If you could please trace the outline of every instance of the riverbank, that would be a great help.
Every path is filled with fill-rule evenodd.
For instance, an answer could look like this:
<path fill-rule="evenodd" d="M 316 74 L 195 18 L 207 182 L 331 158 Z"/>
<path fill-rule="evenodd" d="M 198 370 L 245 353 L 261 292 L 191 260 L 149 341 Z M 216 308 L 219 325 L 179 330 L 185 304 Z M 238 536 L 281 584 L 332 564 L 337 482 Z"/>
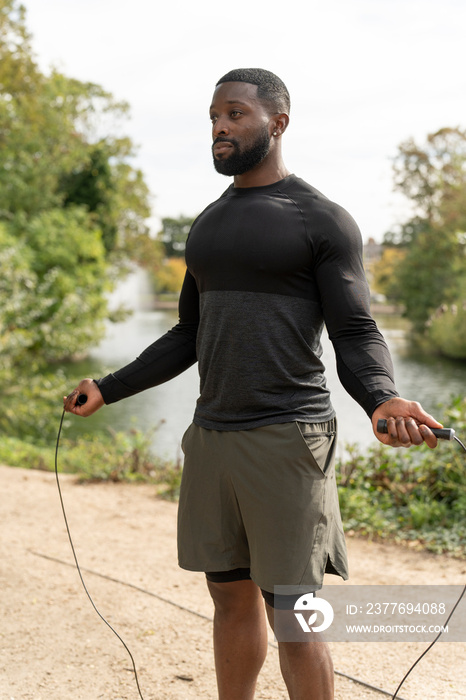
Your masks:
<path fill-rule="evenodd" d="M 371 303 L 371 313 L 376 316 L 376 315 L 385 316 L 397 316 L 401 318 L 403 309 L 399 306 L 395 305 L 375 303 Z"/>
<path fill-rule="evenodd" d="M 216 699 L 211 630 L 212 607 L 202 574 L 183 571 L 176 564 L 176 505 L 156 498 L 153 485 L 101 484 L 78 485 L 72 475 L 59 476 L 70 528 L 86 584 L 99 610 L 118 631 L 134 656 L 144 700 Z M 12 700 L 93 700 L 136 700 L 138 695 L 126 650 L 95 613 L 85 595 L 75 569 L 61 511 L 54 474 L 0 466 L 1 568 L 2 656 L 0 682 L 0 697 Z M 408 548 L 349 538 L 350 584 L 463 584 L 466 577 L 466 562 L 412 551 Z M 332 643 L 332 651 L 336 670 L 391 692 L 427 644 L 400 643 Z M 437 644 L 413 671 L 399 696 L 411 700 L 446 700 L 466 698 L 466 643 Z M 257 700 L 285 700 L 287 695 L 280 675 L 276 649 L 271 646 L 258 684 Z M 335 700 L 377 700 L 384 696 L 337 673 Z M 338 578 L 328 576 L 328 585 L 340 582 Z"/>

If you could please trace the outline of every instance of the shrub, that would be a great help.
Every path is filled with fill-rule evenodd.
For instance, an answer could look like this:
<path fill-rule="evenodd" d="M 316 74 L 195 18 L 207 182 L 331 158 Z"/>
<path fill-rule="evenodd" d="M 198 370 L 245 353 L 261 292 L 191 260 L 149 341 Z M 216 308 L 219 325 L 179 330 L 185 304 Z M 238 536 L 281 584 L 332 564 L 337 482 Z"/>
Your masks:
<path fill-rule="evenodd" d="M 435 349 L 443 355 L 450 358 L 466 360 L 466 300 L 447 306 L 441 306 L 429 321 L 429 337 Z"/>
<path fill-rule="evenodd" d="M 430 450 L 426 445 L 408 450 L 390 448 L 379 444 L 370 448 L 363 455 L 355 445 L 347 447 L 348 455 L 338 466 L 340 471 L 339 494 L 342 516 L 346 529 L 366 535 L 397 540 L 414 540 L 432 552 L 449 552 L 461 557 L 466 557 L 466 485 L 465 454 L 456 442 L 441 442 L 435 450 Z M 466 399 L 456 399 L 445 411 L 444 423 L 455 428 L 459 436 L 466 434 Z"/>

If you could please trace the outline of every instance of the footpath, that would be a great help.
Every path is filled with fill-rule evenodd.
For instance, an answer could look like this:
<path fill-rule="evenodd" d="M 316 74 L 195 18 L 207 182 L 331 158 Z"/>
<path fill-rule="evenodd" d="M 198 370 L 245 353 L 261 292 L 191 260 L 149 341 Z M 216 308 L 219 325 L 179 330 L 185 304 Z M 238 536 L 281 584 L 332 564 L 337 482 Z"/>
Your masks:
<path fill-rule="evenodd" d="M 101 613 L 122 637 L 134 657 L 144 700 L 213 700 L 217 697 L 212 647 L 212 606 L 202 574 L 179 570 L 176 558 L 176 505 L 157 498 L 151 485 L 101 484 L 78 485 L 73 476 L 59 476 L 71 534 L 87 588 Z M 64 523 L 54 474 L 0 466 L 0 615 L 0 700 L 140 700 L 127 650 L 95 613 L 82 587 L 74 563 Z M 466 562 L 418 552 L 408 548 L 372 542 L 348 537 L 351 584 L 465 584 Z M 331 643 L 336 675 L 336 700 L 382 700 L 389 696 L 349 680 L 344 673 L 393 694 L 403 675 L 428 644 L 421 643 L 336 643 Z M 405 700 L 459 700 L 466 697 L 466 643 L 438 642 L 412 673 L 399 695 Z M 287 700 L 272 636 L 268 656 L 260 677 L 256 700 Z M 333 585 L 341 581 L 329 575 L 327 583 Z"/>

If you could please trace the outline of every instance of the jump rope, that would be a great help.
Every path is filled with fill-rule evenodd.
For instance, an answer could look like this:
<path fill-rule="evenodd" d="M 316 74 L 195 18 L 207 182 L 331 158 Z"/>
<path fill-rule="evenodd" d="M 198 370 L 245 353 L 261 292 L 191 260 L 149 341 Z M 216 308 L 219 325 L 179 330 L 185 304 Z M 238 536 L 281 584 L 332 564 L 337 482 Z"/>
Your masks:
<path fill-rule="evenodd" d="M 129 655 L 132 665 L 136 684 L 140 699 L 144 700 L 140 687 L 135 662 L 132 654 L 128 646 L 122 638 L 101 613 L 94 602 L 88 590 L 83 577 L 79 564 L 72 539 L 64 504 L 58 474 L 58 451 L 61 432 L 65 415 L 65 410 L 63 410 L 58 431 L 55 452 L 55 473 L 59 496 L 69 542 L 81 583 L 90 602 L 95 611 L 100 618 L 114 634 L 119 640 Z M 78 395 L 76 403 L 83 406 L 87 400 L 87 396 L 83 394 Z"/>
<path fill-rule="evenodd" d="M 58 454 L 60 438 L 65 414 L 63 409 L 57 436 L 55 454 L 55 473 L 60 502 L 71 549 L 80 580 L 86 594 L 92 606 L 99 617 L 118 639 L 126 650 L 131 661 L 138 693 L 141 700 L 144 700 L 141 690 L 135 662 L 132 653 L 123 639 L 101 613 L 94 602 L 86 586 L 76 554 L 67 518 L 58 475 Z M 398 694 L 404 683 L 415 667 L 434 645 L 443 633 L 466 592 L 466 584 L 453 607 L 440 632 L 431 643 L 416 660 L 409 669 L 399 684 L 390 700 L 401 700 Z M 454 430 L 449 428 L 431 429 L 438 439 L 450 441 L 456 440 L 466 454 L 466 447 L 456 435 Z M 377 424 L 377 432 L 388 434 L 387 420 L 379 420 Z M 76 401 L 77 405 L 84 405 L 87 400 L 86 394 L 79 394 Z M 368 686 L 379 692 L 389 693 L 364 682 L 364 685 Z"/>

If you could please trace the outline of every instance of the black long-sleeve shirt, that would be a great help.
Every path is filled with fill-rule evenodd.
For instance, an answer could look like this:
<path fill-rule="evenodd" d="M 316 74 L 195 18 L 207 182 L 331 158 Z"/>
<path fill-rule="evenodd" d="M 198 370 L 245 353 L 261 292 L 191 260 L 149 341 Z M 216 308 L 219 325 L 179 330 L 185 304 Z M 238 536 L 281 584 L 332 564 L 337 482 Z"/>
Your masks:
<path fill-rule="evenodd" d="M 171 379 L 199 360 L 200 392 L 193 421 L 206 428 L 225 430 L 244 429 L 288 421 L 323 422 L 333 417 L 334 413 L 325 379 L 320 340 L 324 322 L 334 346 L 340 380 L 347 391 L 370 415 L 379 404 L 397 395 L 390 356 L 385 342 L 370 314 L 368 289 L 362 263 L 362 242 L 358 226 L 346 211 L 299 178 L 292 175 L 265 187 L 243 188 L 229 187 L 224 194 L 201 213 L 192 226 L 186 248 L 187 271 L 180 297 L 178 324 L 145 350 L 134 362 L 98 381 L 105 403 L 111 403 Z"/>

